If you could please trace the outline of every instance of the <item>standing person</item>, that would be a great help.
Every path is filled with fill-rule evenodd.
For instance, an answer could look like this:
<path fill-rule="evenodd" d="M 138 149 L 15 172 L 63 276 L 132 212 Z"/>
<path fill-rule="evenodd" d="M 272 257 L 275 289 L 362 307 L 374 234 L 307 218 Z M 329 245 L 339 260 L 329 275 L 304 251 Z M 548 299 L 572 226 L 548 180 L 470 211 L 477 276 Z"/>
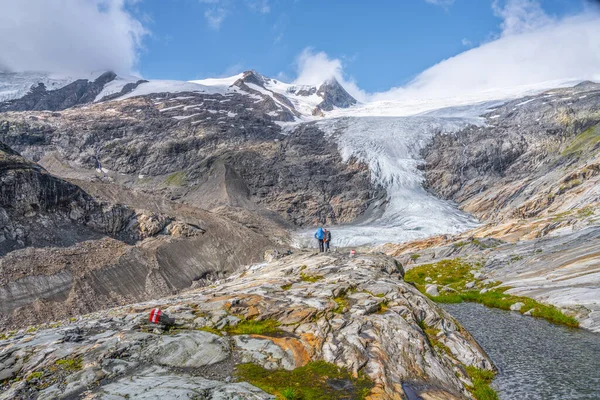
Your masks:
<path fill-rule="evenodd" d="M 319 250 L 320 252 L 324 252 L 324 242 L 325 234 L 324 230 L 320 227 L 319 227 L 316 232 L 314 236 L 318 241 L 319 245 Z"/>
<path fill-rule="evenodd" d="M 331 233 L 328 229 L 324 229 L 325 235 L 324 239 L 325 247 L 325 251 L 328 252 L 330 251 Z"/>

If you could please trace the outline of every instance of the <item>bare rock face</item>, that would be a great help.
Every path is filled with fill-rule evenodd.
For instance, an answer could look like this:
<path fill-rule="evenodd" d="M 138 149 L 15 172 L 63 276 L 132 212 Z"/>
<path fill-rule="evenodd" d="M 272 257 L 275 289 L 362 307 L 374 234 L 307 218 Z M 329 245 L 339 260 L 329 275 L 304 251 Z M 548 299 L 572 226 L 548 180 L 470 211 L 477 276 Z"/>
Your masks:
<path fill-rule="evenodd" d="M 453 135 L 437 135 L 423 153 L 426 160 L 425 172 L 428 187 L 440 196 L 457 201 L 463 209 L 486 221 L 495 223 L 517 219 L 529 219 L 567 212 L 593 204 L 600 200 L 594 189 L 600 178 L 600 160 L 597 153 L 600 143 L 600 115 L 597 110 L 600 105 L 600 85 L 590 83 L 570 88 L 552 90 L 539 95 L 513 101 L 495 109 L 486 115 L 486 126 L 469 127 Z M 535 231 L 543 235 L 554 229 L 565 226 L 548 222 Z"/>
<path fill-rule="evenodd" d="M 75 315 L 116 305 L 172 294 L 198 283 L 225 276 L 249 260 L 258 261 L 271 240 L 261 234 L 228 220 L 198 209 L 178 210 L 174 207 L 151 210 L 137 209 L 116 203 L 99 201 L 77 186 L 51 175 L 38 165 L 27 161 L 9 147 L 2 145 L 0 151 L 0 256 L 0 321 L 4 327 L 17 326 L 46 320 L 50 316 L 57 318 Z"/>
<path fill-rule="evenodd" d="M 262 105 L 246 95 L 234 94 L 226 96 L 195 93 L 160 94 L 97 104 L 56 113 L 4 113 L 0 118 L 0 139 L 58 176 L 115 183 L 161 195 L 168 199 L 181 201 L 206 209 L 213 209 L 221 206 L 240 207 L 263 214 L 277 214 L 279 219 L 298 225 L 350 222 L 363 213 L 372 203 L 385 196 L 385 190 L 373 183 L 368 166 L 355 162 L 347 163 L 343 161 L 335 143 L 312 123 L 290 133 L 284 133 L 265 110 L 256 109 Z M 241 84 L 255 76 L 250 75 Z"/>
<path fill-rule="evenodd" d="M 84 394 L 91 399 L 104 399 L 136 393 L 143 389 L 147 396 L 174 395 L 191 396 L 201 394 L 208 399 L 239 398 L 269 399 L 273 397 L 248 383 L 239 381 L 234 372 L 238 363 L 251 362 L 268 369 L 295 369 L 317 359 L 332 363 L 353 373 L 362 373 L 372 381 L 371 398 L 400 399 L 413 392 L 424 398 L 449 399 L 472 399 L 465 386 L 471 384 L 463 367 L 493 368 L 489 360 L 474 340 L 446 313 L 402 280 L 402 267 L 391 258 L 381 255 L 358 255 L 354 259 L 334 254 L 322 255 L 302 253 L 277 259 L 271 263 L 252 266 L 210 288 L 201 289 L 158 301 L 143 303 L 95 313 L 58 326 L 49 324 L 11 334 L 0 342 L 0 374 L 8 379 L 1 388 L 0 398 L 59 398 Z M 147 322 L 149 310 L 158 306 L 176 320 L 177 327 L 174 331 L 158 329 Z M 246 334 L 236 328 L 262 322 L 274 327 L 259 334 Z"/>
<path fill-rule="evenodd" d="M 42 83 L 32 86 L 29 92 L 24 96 L 20 98 L 0 103 L 0 112 L 11 111 L 29 111 L 42 110 L 55 111 L 64 110 L 76 106 L 92 103 L 101 92 L 106 84 L 114 80 L 118 76 L 113 72 L 105 72 L 93 81 L 85 79 L 77 80 L 61 88 L 53 90 L 47 90 L 46 86 Z M 110 98 L 121 96 L 130 92 L 141 83 L 146 81 L 141 80 L 136 83 L 128 84 L 117 94 L 111 96 Z"/>

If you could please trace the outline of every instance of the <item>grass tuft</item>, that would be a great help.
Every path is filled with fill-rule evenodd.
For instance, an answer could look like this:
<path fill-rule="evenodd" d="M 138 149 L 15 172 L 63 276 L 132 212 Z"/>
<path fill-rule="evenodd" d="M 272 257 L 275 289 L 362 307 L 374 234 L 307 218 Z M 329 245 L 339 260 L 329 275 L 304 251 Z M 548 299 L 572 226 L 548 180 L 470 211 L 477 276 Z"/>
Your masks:
<path fill-rule="evenodd" d="M 466 367 L 467 373 L 472 381 L 474 385 L 469 389 L 473 395 L 477 400 L 500 400 L 496 392 L 490 385 L 492 381 L 496 374 L 494 371 L 485 370 L 479 369 L 475 367 L 469 366 L 471 367 Z"/>
<path fill-rule="evenodd" d="M 281 289 L 285 291 L 289 290 L 292 286 L 292 283 L 287 284 L 283 285 L 282 284 Z"/>
<path fill-rule="evenodd" d="M 222 332 L 219 330 L 213 327 L 205 326 L 202 327 L 196 328 L 197 329 L 195 330 L 208 332 L 214 334 L 218 336 L 222 336 Z"/>
<path fill-rule="evenodd" d="M 370 380 L 363 376 L 355 377 L 348 371 L 323 361 L 316 361 L 290 371 L 286 370 L 268 370 L 256 364 L 241 364 L 236 367 L 236 374 L 238 378 L 260 388 L 268 393 L 276 395 L 280 399 L 310 400 L 365 399 L 374 385 Z"/>
<path fill-rule="evenodd" d="M 505 293 L 508 287 L 498 288 L 487 286 L 488 291 L 480 294 L 481 285 L 471 290 L 466 289 L 465 285 L 469 282 L 476 280 L 471 272 L 478 266 L 458 259 L 444 260 L 437 263 L 423 265 L 412 269 L 406 273 L 405 280 L 414 284 L 421 292 L 425 294 L 426 278 L 434 280 L 441 286 L 448 286 L 457 292 L 443 293 L 438 296 L 428 296 L 434 301 L 442 303 L 459 303 L 465 301 L 480 303 L 489 307 L 509 310 L 512 305 L 518 302 L 524 303 L 521 313 L 531 310 L 531 316 L 543 318 L 551 322 L 572 327 L 578 327 L 579 323 L 576 319 L 565 314 L 554 306 L 543 304 L 526 297 L 509 295 Z"/>
<path fill-rule="evenodd" d="M 58 360 L 55 362 L 55 366 L 64 371 L 71 372 L 75 372 L 81 370 L 83 367 L 81 358 L 71 358 L 69 359 L 62 359 Z"/>
<path fill-rule="evenodd" d="M 323 279 L 323 276 L 319 275 L 310 275 L 303 273 L 301 273 L 300 276 L 301 280 L 305 282 L 308 282 L 313 283 Z"/>
<path fill-rule="evenodd" d="M 237 335 L 248 334 L 266 335 L 278 333 L 282 331 L 278 328 L 280 324 L 278 321 L 270 319 L 263 320 L 246 320 L 240 322 L 234 326 L 228 326 L 224 328 L 229 334 Z"/>
<path fill-rule="evenodd" d="M 187 180 L 187 176 L 185 171 L 179 171 L 168 176 L 165 180 L 165 184 L 169 186 L 183 186 L 186 184 Z"/>

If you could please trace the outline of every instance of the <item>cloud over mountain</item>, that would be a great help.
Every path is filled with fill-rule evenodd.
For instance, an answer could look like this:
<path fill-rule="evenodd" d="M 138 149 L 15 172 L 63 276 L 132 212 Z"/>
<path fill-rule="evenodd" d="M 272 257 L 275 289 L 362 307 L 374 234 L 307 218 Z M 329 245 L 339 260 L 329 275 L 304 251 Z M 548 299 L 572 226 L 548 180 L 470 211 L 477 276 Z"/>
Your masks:
<path fill-rule="evenodd" d="M 41 71 L 71 73 L 86 72 L 102 70 L 113 70 L 123 73 L 129 73 L 135 70 L 142 39 L 148 32 L 141 22 L 126 7 L 137 0 L 62 0 L 58 1 L 38 0 L 0 0 L 0 70 L 17 71 Z"/>

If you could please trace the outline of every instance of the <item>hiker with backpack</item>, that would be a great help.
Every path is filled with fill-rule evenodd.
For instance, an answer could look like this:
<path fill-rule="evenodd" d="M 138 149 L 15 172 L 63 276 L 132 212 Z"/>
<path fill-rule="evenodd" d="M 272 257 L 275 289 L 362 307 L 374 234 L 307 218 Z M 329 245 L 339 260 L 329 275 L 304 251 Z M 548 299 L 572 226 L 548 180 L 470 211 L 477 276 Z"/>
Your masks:
<path fill-rule="evenodd" d="M 314 236 L 318 241 L 319 245 L 319 250 L 320 252 L 324 252 L 324 248 L 325 230 L 324 232 L 323 228 L 319 227 L 316 232 Z"/>
<path fill-rule="evenodd" d="M 325 248 L 325 252 L 330 252 L 331 233 L 332 232 L 327 229 L 324 229 L 325 236 L 324 239 Z"/>

